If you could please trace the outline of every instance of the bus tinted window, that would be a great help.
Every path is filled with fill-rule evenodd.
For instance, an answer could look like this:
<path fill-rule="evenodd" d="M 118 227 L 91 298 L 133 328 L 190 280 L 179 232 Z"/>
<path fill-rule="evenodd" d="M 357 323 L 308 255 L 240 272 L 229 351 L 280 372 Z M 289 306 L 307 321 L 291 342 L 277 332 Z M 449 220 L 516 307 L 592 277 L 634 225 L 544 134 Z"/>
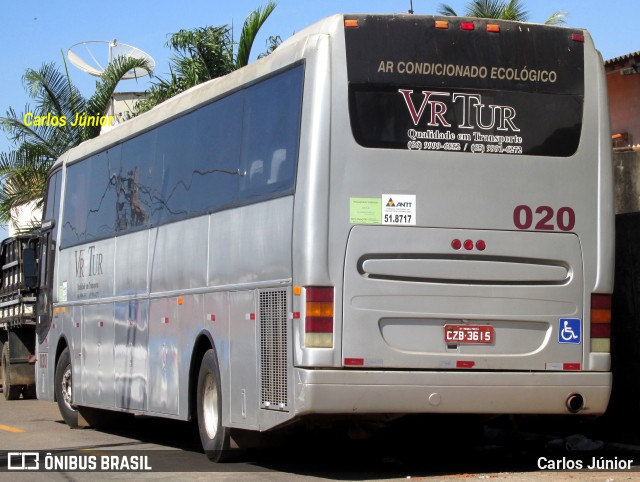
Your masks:
<path fill-rule="evenodd" d="M 241 146 L 242 126 L 243 93 L 239 92 L 205 107 L 197 111 L 195 116 L 194 137 L 194 163 L 191 175 L 191 212 L 196 213 L 217 210 L 237 202 L 238 190 L 238 172 Z"/>
<path fill-rule="evenodd" d="M 302 84 L 302 66 L 256 85 L 249 89 L 246 94 L 244 116 L 241 170 L 245 173 L 240 182 L 240 196 L 244 198 L 268 195 L 292 189 L 298 152 L 298 143 L 300 123 Z"/>
<path fill-rule="evenodd" d="M 120 145 L 69 166 L 63 230 L 62 247 L 136 230 L 201 214 L 292 193 L 294 185 L 298 151 L 302 95 L 303 67 L 300 66 L 223 98 L 126 141 Z"/>
<path fill-rule="evenodd" d="M 57 219 L 58 215 L 60 195 L 61 191 L 61 175 L 59 171 L 51 175 L 48 182 L 47 195 L 43 220 L 48 220 Z"/>
<path fill-rule="evenodd" d="M 521 154 L 564 157 L 574 155 L 580 142 L 584 96 L 584 43 L 573 41 L 571 29 L 561 29 L 529 24 L 526 29 L 513 22 L 501 22 L 499 33 L 487 32 L 485 19 L 474 19 L 475 30 L 462 31 L 459 19 L 449 19 L 449 29 L 437 29 L 434 21 L 420 22 L 408 16 L 397 16 L 391 20 L 373 16 L 359 16 L 359 29 L 345 29 L 350 114 L 352 131 L 357 142 L 365 147 L 498 154 Z"/>
<path fill-rule="evenodd" d="M 352 132 L 357 142 L 365 147 L 483 153 L 522 154 L 565 157 L 574 154 L 580 141 L 583 100 L 581 96 L 502 91 L 473 91 L 458 89 L 398 86 L 379 88 L 363 85 L 350 85 L 350 109 Z"/>
<path fill-rule="evenodd" d="M 69 167 L 67 173 L 67 193 L 65 199 L 65 208 L 62 236 L 64 245 L 90 241 L 97 238 L 113 235 L 115 231 L 116 215 L 116 188 L 117 182 L 114 175 L 114 167 L 118 165 L 120 156 L 120 147 L 117 146 Z"/>
<path fill-rule="evenodd" d="M 192 182 L 191 177 L 194 167 L 196 151 L 195 140 L 195 130 L 197 126 L 194 114 L 190 114 L 175 120 L 156 129 L 157 133 L 157 146 L 155 163 L 161 171 L 157 174 L 161 180 L 158 195 L 158 202 L 154 214 L 152 222 L 157 224 L 169 219 L 187 215 L 190 210 L 190 198 L 192 191 Z"/>
<path fill-rule="evenodd" d="M 152 215 L 157 211 L 162 209 L 163 205 L 159 192 L 162 173 L 162 165 L 156 165 L 156 148 L 157 130 L 154 130 L 125 142 L 122 146 L 122 157 L 117 176 L 118 212 L 118 232 L 128 231 L 134 229 L 148 226 Z"/>

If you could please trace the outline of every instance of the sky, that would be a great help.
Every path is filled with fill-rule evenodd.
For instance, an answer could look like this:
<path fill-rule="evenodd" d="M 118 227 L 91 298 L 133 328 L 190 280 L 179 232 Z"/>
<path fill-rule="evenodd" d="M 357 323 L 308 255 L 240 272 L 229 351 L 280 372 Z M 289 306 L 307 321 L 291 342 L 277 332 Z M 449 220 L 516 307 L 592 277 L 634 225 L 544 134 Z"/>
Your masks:
<path fill-rule="evenodd" d="M 156 75 L 163 76 L 167 73 L 171 53 L 165 45 L 169 35 L 183 29 L 231 24 L 239 31 L 246 16 L 255 8 L 264 4 L 267 0 L 192 0 L 182 3 L 165 0 L 111 0 L 107 2 L 67 0 L 63 2 L 38 0 L 9 2 L 5 0 L 0 8 L 2 15 L 0 66 L 0 116 L 4 116 L 10 106 L 20 113 L 26 112 L 25 107 L 29 100 L 22 84 L 22 76 L 27 68 L 37 69 L 44 63 L 54 62 L 62 67 L 62 56 L 74 44 L 88 40 L 116 40 L 134 46 L 150 54 L 156 61 Z M 557 0 L 551 1 L 529 0 L 525 2 L 530 21 L 542 23 L 555 11 L 567 12 L 566 25 L 571 27 L 586 28 L 606 60 L 640 50 L 640 41 L 636 19 L 639 9 L 638 0 L 619 0 L 612 2 L 601 0 Z M 252 59 L 265 50 L 268 35 L 279 35 L 284 39 L 305 27 L 327 16 L 338 13 L 400 13 L 409 11 L 411 0 L 279 0 L 277 7 L 262 28 L 252 50 Z M 469 0 L 413 0 L 413 9 L 416 14 L 436 14 L 442 2 L 448 4 L 461 15 Z M 69 64 L 70 77 L 87 98 L 93 93 L 96 79 Z M 149 85 L 146 79 L 122 81 L 117 91 L 143 91 Z M 0 131 L 0 153 L 12 148 L 4 133 Z"/>

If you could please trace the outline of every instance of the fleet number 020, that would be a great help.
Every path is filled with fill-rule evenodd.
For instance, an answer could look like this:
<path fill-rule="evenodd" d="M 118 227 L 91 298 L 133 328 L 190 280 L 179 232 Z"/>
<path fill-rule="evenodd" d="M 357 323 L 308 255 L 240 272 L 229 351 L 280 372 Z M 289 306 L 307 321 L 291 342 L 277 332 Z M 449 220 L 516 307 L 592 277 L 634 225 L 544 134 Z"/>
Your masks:
<path fill-rule="evenodd" d="M 519 205 L 515 207 L 513 214 L 513 222 L 517 229 L 524 230 L 529 230 L 533 225 L 535 230 L 553 231 L 557 229 L 561 231 L 571 231 L 575 228 L 576 218 L 575 213 L 573 209 L 569 207 L 562 207 L 555 211 L 551 206 L 540 206 L 535 209 L 526 205 Z"/>

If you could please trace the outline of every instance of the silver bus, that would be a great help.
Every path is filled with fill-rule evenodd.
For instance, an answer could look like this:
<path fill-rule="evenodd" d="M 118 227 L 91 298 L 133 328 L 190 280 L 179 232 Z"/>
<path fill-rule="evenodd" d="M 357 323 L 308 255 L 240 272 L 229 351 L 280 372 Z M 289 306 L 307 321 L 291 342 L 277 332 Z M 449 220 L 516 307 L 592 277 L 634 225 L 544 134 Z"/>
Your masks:
<path fill-rule="evenodd" d="M 610 304 L 613 280 L 614 217 L 608 110 L 602 60 L 585 30 L 479 19 L 400 15 L 335 15 L 300 31 L 267 57 L 229 75 L 198 86 L 64 154 L 51 169 L 43 223 L 38 321 L 37 395 L 40 399 L 57 400 L 65 422 L 75 427 L 87 413 L 106 410 L 198 421 L 203 448 L 211 459 L 220 460 L 230 447 L 232 430 L 267 431 L 311 415 L 327 416 L 428 413 L 455 414 L 603 414 L 610 396 Z"/>

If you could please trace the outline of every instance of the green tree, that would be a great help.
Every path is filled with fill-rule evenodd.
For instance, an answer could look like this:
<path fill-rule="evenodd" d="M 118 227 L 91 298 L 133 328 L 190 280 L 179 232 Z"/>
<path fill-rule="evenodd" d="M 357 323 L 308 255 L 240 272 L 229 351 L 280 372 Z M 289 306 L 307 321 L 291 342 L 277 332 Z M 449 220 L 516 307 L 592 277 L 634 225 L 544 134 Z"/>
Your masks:
<path fill-rule="evenodd" d="M 464 16 L 481 18 L 485 18 L 520 21 L 529 21 L 529 14 L 522 0 L 472 0 L 466 6 Z M 565 23 L 565 18 L 567 14 L 565 12 L 555 11 L 544 23 L 548 25 L 561 25 Z M 453 8 L 445 4 L 441 4 L 438 14 L 448 16 L 459 16 Z"/>
<path fill-rule="evenodd" d="M 106 115 L 110 100 L 117 85 L 124 75 L 133 68 L 143 69 L 150 73 L 148 61 L 140 59 L 120 57 L 112 61 L 107 67 L 96 85 L 95 93 L 87 100 L 72 82 L 65 64 L 64 74 L 54 63 L 46 63 L 38 70 L 28 69 L 23 77 L 23 86 L 34 103 L 25 107 L 24 113 L 17 115 L 13 108 L 9 108 L 5 116 L 0 118 L 0 128 L 4 130 L 12 144 L 12 151 L 0 153 L 0 177 L 2 184 L 0 191 L 0 221 L 7 223 L 11 221 L 13 209 L 34 201 L 38 207 L 42 207 L 48 171 L 54 161 L 66 151 L 84 141 L 99 135 L 101 126 L 71 126 L 76 115 Z M 37 118 L 47 118 L 47 122 L 33 122 Z M 65 117 L 65 126 L 59 120 Z"/>
<path fill-rule="evenodd" d="M 259 59 L 263 58 L 269 55 L 279 47 L 283 40 L 279 34 L 275 36 L 269 36 L 266 42 L 267 44 L 267 50 L 264 52 L 258 55 Z"/>
<path fill-rule="evenodd" d="M 209 26 L 179 31 L 171 35 L 167 43 L 168 47 L 175 52 L 170 61 L 170 73 L 168 78 L 159 78 L 153 86 L 148 90 L 145 98 L 137 103 L 136 112 L 141 113 L 196 85 L 227 74 L 248 64 L 253 43 L 260 29 L 278 4 L 270 0 L 264 7 L 259 7 L 248 15 L 241 30 L 239 41 L 235 43 L 233 37 L 233 29 L 228 25 L 213 27 Z M 270 49 L 277 47 L 277 38 L 270 43 Z"/>

